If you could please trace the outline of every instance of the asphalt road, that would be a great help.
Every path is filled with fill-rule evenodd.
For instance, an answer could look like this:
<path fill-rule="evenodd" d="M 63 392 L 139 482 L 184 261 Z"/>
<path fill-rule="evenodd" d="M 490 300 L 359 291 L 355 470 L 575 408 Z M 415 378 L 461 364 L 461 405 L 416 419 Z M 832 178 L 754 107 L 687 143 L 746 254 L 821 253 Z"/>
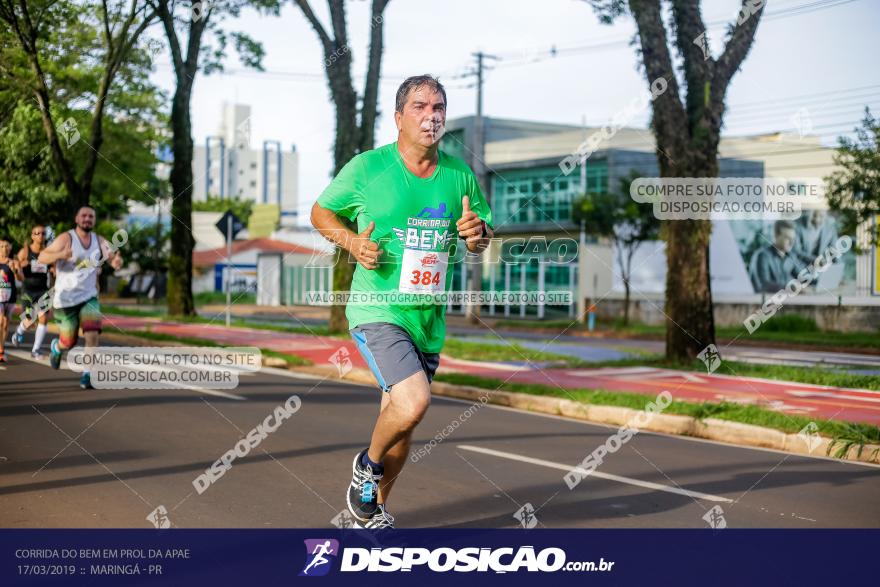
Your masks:
<path fill-rule="evenodd" d="M 77 374 L 29 361 L 23 352 L 16 351 L 0 375 L 0 527 L 151 527 L 147 515 L 163 505 L 172 524 L 179 527 L 329 527 L 344 506 L 352 456 L 367 443 L 378 408 L 378 392 L 373 388 L 268 370 L 243 378 L 234 399 L 195 391 L 79 390 Z M 520 527 L 514 514 L 523 507 L 532 510 L 539 527 L 710 527 L 705 517 L 730 527 L 880 527 L 880 468 L 642 432 L 605 459 L 599 470 L 572 490 L 562 481 L 567 468 L 579 462 L 615 432 L 615 428 L 437 397 L 416 433 L 415 451 L 448 427 L 452 432 L 415 463 L 408 463 L 388 505 L 399 527 Z M 193 489 L 193 480 L 294 393 L 301 399 L 301 408 L 246 457 L 236 459 L 231 468 L 201 495 Z"/>

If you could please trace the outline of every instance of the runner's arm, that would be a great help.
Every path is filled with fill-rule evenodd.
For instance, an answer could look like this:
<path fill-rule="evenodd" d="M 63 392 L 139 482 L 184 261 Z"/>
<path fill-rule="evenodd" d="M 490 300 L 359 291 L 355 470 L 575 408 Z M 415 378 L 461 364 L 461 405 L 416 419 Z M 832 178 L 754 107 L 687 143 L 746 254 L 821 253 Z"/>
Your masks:
<path fill-rule="evenodd" d="M 365 269 L 375 269 L 378 265 L 378 258 L 381 254 L 378 244 L 370 239 L 371 234 L 375 227 L 375 223 L 371 221 L 367 228 L 359 235 L 346 227 L 340 220 L 337 214 L 331 210 L 325 209 L 316 202 L 313 206 L 311 214 L 312 225 L 326 238 L 350 253 Z"/>
<path fill-rule="evenodd" d="M 311 212 L 311 223 L 319 232 L 323 236 L 328 240 L 348 251 L 350 251 L 351 244 L 357 235 L 343 224 L 335 212 L 322 207 L 316 202 L 313 206 Z"/>
<path fill-rule="evenodd" d="M 109 262 L 111 267 L 115 270 L 119 270 L 123 266 L 123 261 L 121 255 L 118 250 L 112 250 L 110 245 L 107 240 L 102 237 L 98 237 L 102 252 L 102 256 Z"/>
<path fill-rule="evenodd" d="M 24 281 L 23 267 L 27 262 L 27 248 L 22 248 L 19 252 L 17 256 L 18 265 L 18 269 L 16 272 L 16 276 L 20 281 Z"/>
<path fill-rule="evenodd" d="M 56 238 L 51 245 L 44 249 L 39 253 L 38 260 L 41 264 L 51 265 L 59 260 L 72 258 L 72 245 L 69 233 L 64 233 Z"/>

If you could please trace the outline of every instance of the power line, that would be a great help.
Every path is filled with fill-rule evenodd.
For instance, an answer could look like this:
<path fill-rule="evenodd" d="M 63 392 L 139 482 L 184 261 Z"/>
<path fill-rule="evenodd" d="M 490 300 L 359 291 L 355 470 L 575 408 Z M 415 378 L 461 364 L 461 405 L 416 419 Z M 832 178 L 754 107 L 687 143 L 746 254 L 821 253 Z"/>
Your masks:
<path fill-rule="evenodd" d="M 840 89 L 829 92 L 819 92 L 812 94 L 807 94 L 796 96 L 780 97 L 765 101 L 733 103 L 729 106 L 734 106 L 740 109 L 761 109 L 777 107 L 788 107 L 794 104 L 805 102 L 836 102 L 876 95 L 877 90 L 880 89 L 880 85 L 861 88 L 856 88 Z M 835 96 L 830 94 L 846 94 L 842 96 Z"/>
<path fill-rule="evenodd" d="M 756 151 L 744 150 L 737 153 L 735 158 L 741 158 L 796 154 L 821 153 L 826 153 L 833 151 L 833 147 L 811 146 L 786 149 L 773 149 L 762 151 Z M 560 154 L 559 148 L 537 146 L 533 148 L 505 149 L 505 153 L 535 154 L 540 157 L 543 151 L 548 158 Z M 612 150 L 619 150 L 646 146 L 647 141 L 621 141 L 608 146 Z M 723 137 L 722 141 L 726 139 L 753 139 L 757 134 L 742 135 Z M 830 124 L 820 125 L 813 128 L 843 128 L 840 122 Z M 644 133 L 653 138 L 649 130 L 643 130 Z M 593 127 L 592 131 L 598 130 Z M 724 158 L 734 157 L 731 155 Z"/>
<path fill-rule="evenodd" d="M 789 117 L 802 109 L 807 111 L 809 118 L 818 118 L 830 116 L 838 116 L 845 115 L 849 113 L 858 113 L 859 117 L 866 107 L 876 109 L 878 105 L 879 96 L 870 101 L 848 104 L 840 104 L 827 106 L 795 107 L 781 111 L 750 113 L 733 111 L 726 114 L 724 118 L 725 122 L 733 121 L 738 122 L 745 120 L 755 121 L 768 120 L 776 120 Z"/>
<path fill-rule="evenodd" d="M 526 65 L 562 56 L 574 55 L 609 48 L 630 46 L 632 36 L 628 37 L 621 37 L 600 42 L 565 48 L 559 48 L 555 44 L 545 51 L 537 51 L 534 58 L 523 60 L 506 60 L 503 53 L 498 56 L 504 61 L 498 64 L 498 68 L 505 68 Z M 775 12 L 765 12 L 762 16 L 762 21 L 773 20 L 801 15 L 823 9 L 837 7 L 857 0 L 819 0 L 809 4 L 799 5 L 779 10 Z M 720 28 L 730 24 L 731 19 L 719 19 L 706 23 L 707 30 Z M 515 55 L 515 53 L 508 53 L 508 55 Z"/>

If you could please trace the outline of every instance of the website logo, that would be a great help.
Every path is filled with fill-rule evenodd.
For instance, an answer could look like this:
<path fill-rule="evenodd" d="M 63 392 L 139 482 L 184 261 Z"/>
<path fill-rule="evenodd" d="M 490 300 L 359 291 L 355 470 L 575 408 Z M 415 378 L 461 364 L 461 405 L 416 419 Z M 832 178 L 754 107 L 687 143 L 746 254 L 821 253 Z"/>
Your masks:
<path fill-rule="evenodd" d="M 339 542 L 334 539 L 304 539 L 306 551 L 306 563 L 299 576 L 324 576 L 329 572 L 335 559 L 339 553 Z"/>

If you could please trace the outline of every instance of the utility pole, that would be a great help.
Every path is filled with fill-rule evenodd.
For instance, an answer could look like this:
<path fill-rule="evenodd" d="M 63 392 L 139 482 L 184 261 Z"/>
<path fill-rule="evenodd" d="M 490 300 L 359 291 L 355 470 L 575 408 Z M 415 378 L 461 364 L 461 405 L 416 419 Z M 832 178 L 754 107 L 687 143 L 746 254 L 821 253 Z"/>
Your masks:
<path fill-rule="evenodd" d="M 485 65 L 483 60 L 500 58 L 480 51 L 472 54 L 476 60 L 476 66 L 474 70 L 466 74 L 465 77 L 475 76 L 477 92 L 476 97 L 476 112 L 474 122 L 474 130 L 472 160 L 473 170 L 487 203 L 491 203 L 491 195 L 489 190 L 487 168 L 485 161 L 485 126 L 483 118 L 483 92 L 484 70 L 491 69 Z M 479 257 L 468 254 L 466 260 L 468 267 L 470 286 L 469 291 L 482 291 L 482 264 Z M 479 322 L 480 304 L 468 303 L 465 306 L 465 314 L 467 321 L 474 324 Z"/>

